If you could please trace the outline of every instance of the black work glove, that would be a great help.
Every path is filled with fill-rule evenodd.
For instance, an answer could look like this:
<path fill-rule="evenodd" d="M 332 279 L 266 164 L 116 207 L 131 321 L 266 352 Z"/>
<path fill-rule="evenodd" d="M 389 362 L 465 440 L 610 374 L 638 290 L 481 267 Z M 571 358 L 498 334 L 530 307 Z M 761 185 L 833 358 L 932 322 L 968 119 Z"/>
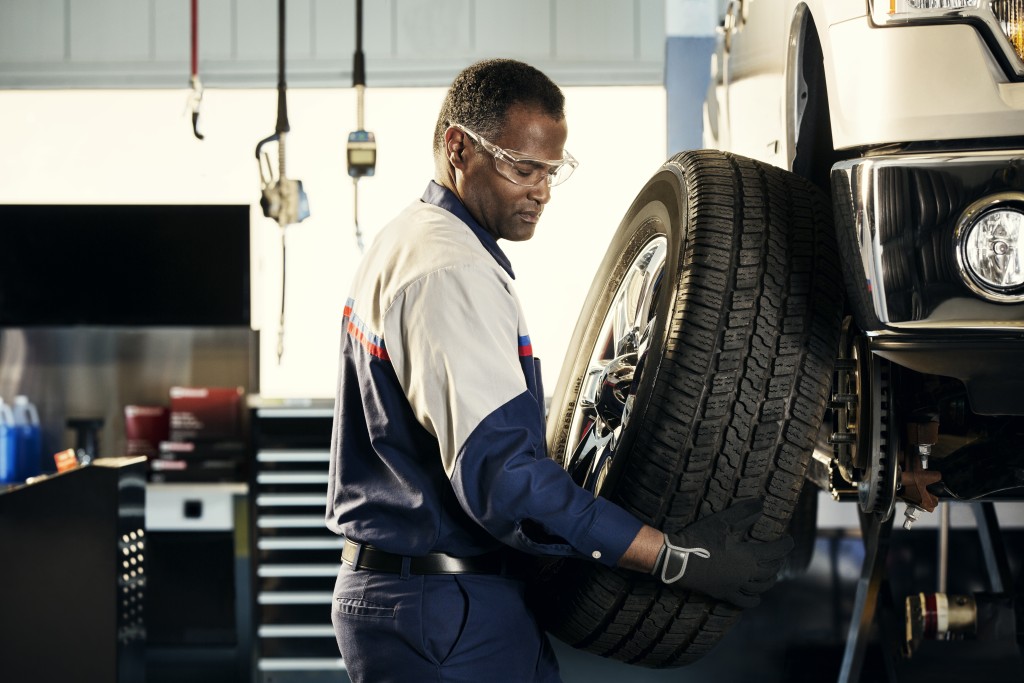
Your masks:
<path fill-rule="evenodd" d="M 762 513 L 762 502 L 748 498 L 722 511 L 701 519 L 677 532 L 665 534 L 665 541 L 652 573 L 664 583 L 695 591 L 748 609 L 760 603 L 760 595 L 774 584 L 783 560 L 793 547 L 793 539 L 788 536 L 769 542 L 759 542 L 749 538 L 749 531 Z"/>

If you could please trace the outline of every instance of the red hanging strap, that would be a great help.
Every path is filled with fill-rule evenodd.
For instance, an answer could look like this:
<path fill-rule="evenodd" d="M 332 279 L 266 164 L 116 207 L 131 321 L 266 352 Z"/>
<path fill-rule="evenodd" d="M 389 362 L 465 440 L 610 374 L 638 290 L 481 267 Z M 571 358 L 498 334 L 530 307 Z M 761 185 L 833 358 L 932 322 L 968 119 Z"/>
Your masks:
<path fill-rule="evenodd" d="M 199 129 L 199 121 L 200 107 L 203 91 L 201 82 L 198 73 L 198 0 L 191 0 L 191 16 L 190 20 L 191 28 L 191 62 L 190 81 L 191 91 L 189 99 L 189 105 L 191 110 L 192 126 L 195 137 L 201 140 L 205 138 Z"/>

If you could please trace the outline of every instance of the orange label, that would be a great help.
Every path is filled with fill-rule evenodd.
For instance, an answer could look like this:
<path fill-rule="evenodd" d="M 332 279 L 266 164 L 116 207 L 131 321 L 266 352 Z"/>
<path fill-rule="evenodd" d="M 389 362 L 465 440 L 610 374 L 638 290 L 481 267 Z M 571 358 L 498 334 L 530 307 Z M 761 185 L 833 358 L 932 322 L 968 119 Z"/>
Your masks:
<path fill-rule="evenodd" d="M 53 456 L 56 464 L 56 468 L 58 472 L 64 472 L 75 468 L 79 464 L 74 449 L 67 449 L 57 453 Z"/>

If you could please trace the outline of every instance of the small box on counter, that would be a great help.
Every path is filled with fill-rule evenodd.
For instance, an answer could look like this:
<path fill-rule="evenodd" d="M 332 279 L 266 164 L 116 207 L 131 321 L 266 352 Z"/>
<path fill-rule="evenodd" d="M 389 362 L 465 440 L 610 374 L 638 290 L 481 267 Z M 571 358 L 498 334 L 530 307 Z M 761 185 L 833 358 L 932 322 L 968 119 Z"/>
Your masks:
<path fill-rule="evenodd" d="M 196 441 L 203 440 L 236 439 L 241 438 L 241 408 L 244 391 L 243 387 L 171 387 L 170 392 L 170 440 L 175 441 Z"/>

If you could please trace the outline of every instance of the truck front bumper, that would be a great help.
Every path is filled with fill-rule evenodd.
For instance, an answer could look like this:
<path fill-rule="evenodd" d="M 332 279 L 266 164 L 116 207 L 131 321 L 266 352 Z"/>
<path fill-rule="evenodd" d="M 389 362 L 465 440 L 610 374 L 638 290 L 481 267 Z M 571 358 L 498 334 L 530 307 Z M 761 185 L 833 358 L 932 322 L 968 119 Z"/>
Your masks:
<path fill-rule="evenodd" d="M 957 377 L 967 384 L 974 410 L 981 413 L 1024 414 L 1024 295 L 1013 301 L 992 301 L 972 290 L 957 257 L 957 228 L 968 208 L 989 197 L 1019 197 L 1024 207 L 1024 150 L 1006 151 L 891 155 L 868 157 L 842 162 L 833 167 L 832 182 L 837 234 L 850 303 L 857 324 L 871 339 L 872 349 L 896 362 L 921 372 Z"/>

